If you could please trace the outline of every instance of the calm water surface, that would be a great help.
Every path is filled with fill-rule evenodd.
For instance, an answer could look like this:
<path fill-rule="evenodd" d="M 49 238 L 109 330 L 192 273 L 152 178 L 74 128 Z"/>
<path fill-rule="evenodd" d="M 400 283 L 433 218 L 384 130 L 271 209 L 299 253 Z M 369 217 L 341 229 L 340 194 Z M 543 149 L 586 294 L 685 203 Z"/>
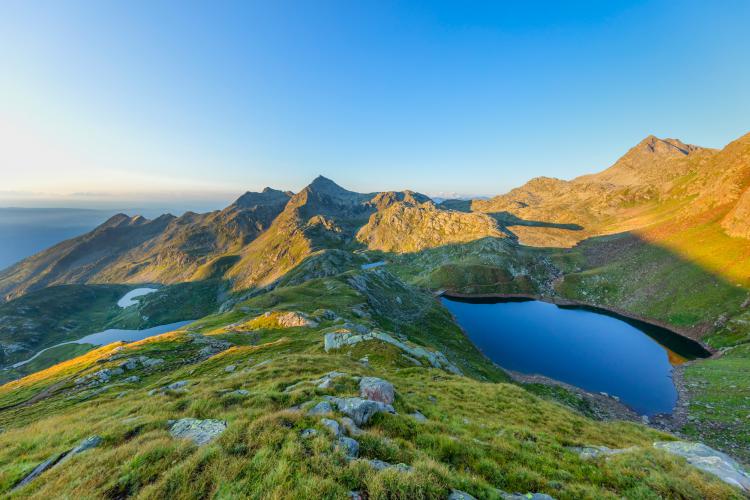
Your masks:
<path fill-rule="evenodd" d="M 698 344 L 665 329 L 637 321 L 629 320 L 588 308 L 580 307 L 564 307 L 533 300 L 464 299 L 442 298 L 443 304 L 451 311 L 470 338 L 485 355 L 504 368 L 528 374 L 539 374 L 577 386 L 592 392 L 604 392 L 617 397 L 641 414 L 671 413 L 677 399 L 677 393 L 672 378 L 673 365 L 710 354 Z"/>

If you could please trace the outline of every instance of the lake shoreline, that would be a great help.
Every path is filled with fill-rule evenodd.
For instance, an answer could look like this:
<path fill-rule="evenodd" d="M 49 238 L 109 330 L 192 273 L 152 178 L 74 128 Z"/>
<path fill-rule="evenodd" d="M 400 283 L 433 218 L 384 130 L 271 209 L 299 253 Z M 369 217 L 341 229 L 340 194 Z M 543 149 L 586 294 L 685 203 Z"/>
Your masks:
<path fill-rule="evenodd" d="M 459 299 L 503 299 L 534 300 L 549 303 L 560 306 L 571 306 L 587 308 L 603 311 L 624 318 L 641 322 L 658 327 L 698 344 L 710 354 L 706 359 L 714 358 L 720 356 L 720 351 L 704 343 L 691 332 L 687 330 L 680 329 L 667 323 L 642 316 L 615 307 L 598 305 L 559 297 L 555 297 L 518 293 L 464 294 L 445 290 L 441 290 L 437 296 L 440 297 Z"/>

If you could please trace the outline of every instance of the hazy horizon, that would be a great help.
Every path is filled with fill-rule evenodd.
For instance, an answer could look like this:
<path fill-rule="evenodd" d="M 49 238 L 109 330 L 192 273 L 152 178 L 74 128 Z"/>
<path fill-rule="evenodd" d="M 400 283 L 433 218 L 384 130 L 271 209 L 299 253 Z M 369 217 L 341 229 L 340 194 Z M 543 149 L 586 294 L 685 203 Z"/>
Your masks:
<path fill-rule="evenodd" d="M 0 142 L 0 168 L 3 178 L 0 205 L 60 202 L 63 206 L 166 205 L 189 199 L 198 209 L 227 203 L 243 192 L 270 186 L 297 191 L 320 173 L 347 188 L 359 192 L 411 189 L 430 194 L 449 192 L 471 195 L 498 195 L 538 175 L 567 179 L 604 169 L 645 136 L 672 137 L 701 146 L 720 147 L 748 131 L 750 67 L 744 64 L 749 3 L 736 0 L 719 6 L 685 0 L 677 10 L 670 1 L 533 2 L 474 5 L 472 9 L 446 3 L 423 5 L 387 3 L 229 3 L 219 7 L 188 3 L 177 9 L 157 3 L 145 11 L 133 5 L 9 2 L 0 18 Z"/>

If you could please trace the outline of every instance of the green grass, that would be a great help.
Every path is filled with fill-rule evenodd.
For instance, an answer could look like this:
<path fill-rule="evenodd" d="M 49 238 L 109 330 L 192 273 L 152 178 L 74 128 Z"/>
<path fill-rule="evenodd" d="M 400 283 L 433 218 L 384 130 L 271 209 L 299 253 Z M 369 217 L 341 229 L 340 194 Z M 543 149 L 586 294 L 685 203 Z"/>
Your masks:
<path fill-rule="evenodd" d="M 0 495 L 42 461 L 95 433 L 105 438 L 101 446 L 53 469 L 11 496 L 41 498 L 49 497 L 232 498 L 345 498 L 349 490 L 365 491 L 371 498 L 445 498 L 452 488 L 469 492 L 479 498 L 498 498 L 495 488 L 511 491 L 543 491 L 557 498 L 740 498 L 735 490 L 650 446 L 653 441 L 670 437 L 641 425 L 619 422 L 603 423 L 588 418 L 586 406 L 565 391 L 536 385 L 527 389 L 510 383 L 480 355 L 430 293 L 411 288 L 383 271 L 352 272 L 274 290 L 236 304 L 232 311 L 211 315 L 188 328 L 234 342 L 237 346 L 200 363 L 192 361 L 201 345 L 190 341 L 185 332 L 167 334 L 124 346 L 118 356 L 145 355 L 166 360 L 155 371 L 138 370 L 141 382 L 127 385 L 117 379 L 100 394 L 76 390 L 73 380 L 81 374 L 113 366 L 120 361 L 104 362 L 116 346 L 105 347 L 0 388 L 0 408 L 19 403 L 52 386 L 49 398 L 0 411 Z M 317 389 L 313 381 L 330 370 L 386 378 L 396 386 L 396 416 L 378 416 L 358 438 L 361 458 L 410 464 L 412 472 L 373 471 L 364 460 L 345 461 L 318 419 L 290 408 L 326 395 L 353 396 L 358 392 L 355 380 L 343 378 L 327 390 Z M 437 369 L 411 366 L 395 347 L 372 341 L 326 354 L 322 348 L 323 332 L 348 321 L 406 336 L 412 342 L 441 350 L 470 376 L 457 376 Z M 169 436 L 167 420 L 185 417 L 225 419 L 229 429 L 213 444 L 200 448 Z M 318 327 L 277 328 L 270 325 L 246 333 L 230 331 L 228 324 L 250 320 L 268 310 L 301 311 L 321 320 Z M 636 452 L 585 462 L 567 447 L 592 444 L 614 447 L 637 446 Z M 178 380 L 190 380 L 188 392 L 147 395 L 148 391 Z M 407 292 L 415 294 L 413 304 L 387 315 L 396 297 Z M 319 430 L 317 438 L 302 440 L 300 431 L 312 427 Z M 418 423 L 408 414 L 419 409 L 429 420 Z M 249 391 L 247 398 L 227 394 L 241 388 Z M 337 322 L 321 312 L 328 308 L 342 319 Z M 368 367 L 356 361 L 367 354 Z M 237 366 L 232 373 L 224 371 L 229 364 Z M 291 392 L 284 388 L 302 382 Z"/>

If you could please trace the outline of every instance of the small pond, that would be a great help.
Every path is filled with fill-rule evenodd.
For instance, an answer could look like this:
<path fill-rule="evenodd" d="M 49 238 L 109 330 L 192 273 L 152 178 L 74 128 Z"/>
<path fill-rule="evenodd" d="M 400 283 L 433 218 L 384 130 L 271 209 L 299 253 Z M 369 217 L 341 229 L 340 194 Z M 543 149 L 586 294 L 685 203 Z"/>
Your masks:
<path fill-rule="evenodd" d="M 118 307 L 125 308 L 137 304 L 136 298 L 158 291 L 154 288 L 137 288 L 126 293 L 117 303 Z"/>
<path fill-rule="evenodd" d="M 698 357 L 705 357 L 710 354 L 699 344 L 663 328 L 590 308 L 577 306 L 561 306 L 527 299 L 461 299 L 444 297 L 442 301 L 478 348 L 487 356 L 503 368 L 527 374 L 539 374 L 571 384 L 592 392 L 603 392 L 617 397 L 640 414 L 671 413 L 677 400 L 677 392 L 672 379 L 673 366 Z"/>

